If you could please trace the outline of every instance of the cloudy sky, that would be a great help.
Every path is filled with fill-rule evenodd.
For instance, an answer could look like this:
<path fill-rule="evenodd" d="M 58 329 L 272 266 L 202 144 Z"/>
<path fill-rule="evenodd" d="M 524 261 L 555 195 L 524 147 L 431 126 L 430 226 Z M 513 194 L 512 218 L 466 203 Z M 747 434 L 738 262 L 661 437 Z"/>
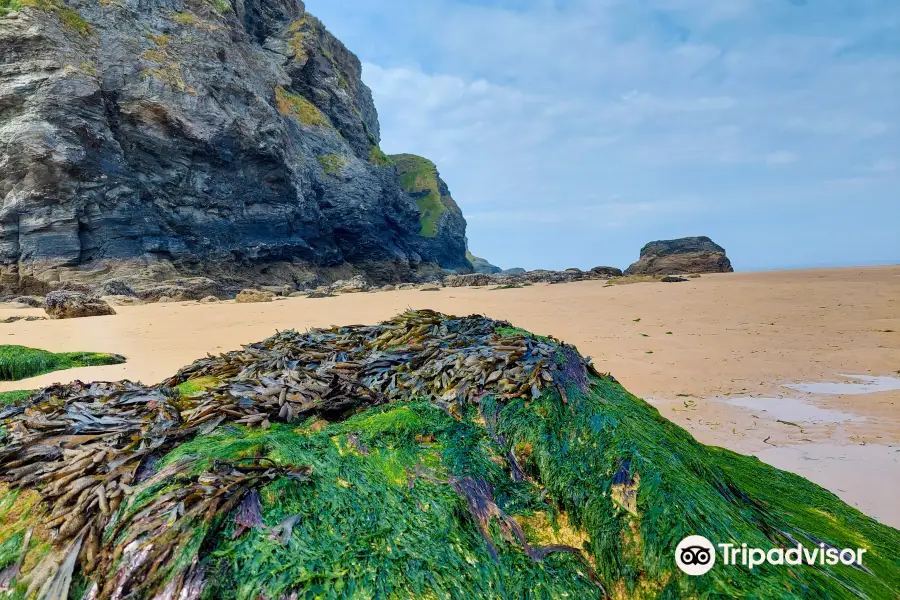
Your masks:
<path fill-rule="evenodd" d="M 707 234 L 726 248 L 738 270 L 900 262 L 900 1 L 884 0 L 306 0 L 307 8 L 360 56 L 380 114 L 383 150 L 390 153 L 411 152 L 433 159 L 467 217 L 471 251 L 503 267 L 554 268 L 629 265 L 647 240 Z"/>

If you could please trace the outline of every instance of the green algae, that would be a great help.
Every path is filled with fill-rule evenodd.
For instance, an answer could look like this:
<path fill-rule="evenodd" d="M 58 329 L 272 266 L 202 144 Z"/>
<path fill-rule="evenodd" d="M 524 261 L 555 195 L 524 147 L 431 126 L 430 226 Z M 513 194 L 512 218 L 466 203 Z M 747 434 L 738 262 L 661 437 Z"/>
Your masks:
<path fill-rule="evenodd" d="M 817 485 L 746 456 L 701 444 L 610 378 L 592 374 L 586 382 L 575 378 L 528 398 L 485 395 L 453 415 L 429 397 L 366 408 L 344 420 L 330 423 L 313 417 L 299 423 L 252 427 L 225 423 L 166 452 L 155 465 L 156 472 L 191 460 L 186 477 L 209 469 L 211 465 L 251 459 L 279 465 L 309 465 L 313 472 L 307 481 L 277 478 L 259 488 L 263 524 L 235 537 L 234 517 L 219 514 L 196 530 L 179 558 L 182 567 L 198 554 L 209 576 L 203 598 L 241 599 L 272 598 L 602 598 L 604 588 L 613 598 L 891 598 L 900 575 L 900 532 L 875 522 Z M 763 548 L 818 544 L 867 549 L 863 566 L 717 567 L 702 577 L 686 577 L 674 566 L 674 546 L 686 535 L 703 535 L 715 543 L 734 542 Z M 595 585 L 583 563 L 571 554 L 553 553 L 534 561 L 494 518 L 482 532 L 453 483 L 467 477 L 486 481 L 498 509 L 521 525 L 531 545 L 563 543 L 583 551 L 603 585 Z M 0 542 L 23 533 L 34 516 L 20 509 L 26 500 L 35 508 L 36 492 L 0 489 L 0 521 L 8 524 Z M 181 485 L 176 481 L 164 480 L 138 490 L 124 509 L 131 515 Z M 177 385 L 183 395 L 213 389 L 217 381 L 199 377 Z M 537 335 L 503 324 L 495 328 L 500 344 Z M 554 359 L 565 366 L 575 352 L 568 347 Z M 15 554 L 14 543 L 0 550 L 4 561 Z M 525 477 L 515 477 L 512 464 L 520 466 Z"/>
<path fill-rule="evenodd" d="M 107 353 L 74 352 L 57 353 L 15 345 L 0 345 L 0 381 L 15 381 L 55 371 L 79 367 L 111 365 L 125 362 L 124 357 Z"/>

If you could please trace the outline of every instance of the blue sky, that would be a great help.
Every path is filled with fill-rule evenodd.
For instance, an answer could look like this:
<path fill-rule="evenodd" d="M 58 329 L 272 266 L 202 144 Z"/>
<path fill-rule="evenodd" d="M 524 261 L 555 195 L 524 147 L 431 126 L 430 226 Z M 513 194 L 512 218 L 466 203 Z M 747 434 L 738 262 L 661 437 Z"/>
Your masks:
<path fill-rule="evenodd" d="M 738 270 L 890 263 L 900 263 L 900 1 L 888 0 L 306 0 L 307 8 L 364 61 L 364 80 L 372 87 L 382 126 L 382 147 L 388 153 L 411 152 L 433 159 L 467 217 L 471 251 L 503 267 L 554 268 L 629 265 L 647 240 L 706 234 L 725 247 Z"/>

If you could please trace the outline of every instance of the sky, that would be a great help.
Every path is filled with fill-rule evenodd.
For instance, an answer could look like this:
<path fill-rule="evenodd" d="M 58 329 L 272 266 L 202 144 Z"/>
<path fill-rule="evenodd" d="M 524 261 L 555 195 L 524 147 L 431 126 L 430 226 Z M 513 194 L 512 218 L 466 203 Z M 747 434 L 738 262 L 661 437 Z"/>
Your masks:
<path fill-rule="evenodd" d="M 307 0 L 306 6 L 363 61 L 363 80 L 372 88 L 382 127 L 382 149 L 389 153 L 411 152 L 433 159 L 466 217 L 470 251 L 504 268 L 627 267 L 647 241 L 705 234 L 725 248 L 737 271 L 900 263 L 900 0 Z"/>

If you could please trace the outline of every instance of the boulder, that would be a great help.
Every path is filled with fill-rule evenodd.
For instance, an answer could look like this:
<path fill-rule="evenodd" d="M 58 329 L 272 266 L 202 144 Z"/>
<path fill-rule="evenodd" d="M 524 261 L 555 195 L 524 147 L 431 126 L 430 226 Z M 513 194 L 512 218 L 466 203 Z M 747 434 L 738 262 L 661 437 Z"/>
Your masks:
<path fill-rule="evenodd" d="M 115 310 L 107 303 L 101 299 L 78 292 L 64 290 L 51 292 L 45 297 L 45 311 L 51 319 L 63 319 L 96 316 L 116 315 Z"/>
<path fill-rule="evenodd" d="M 216 303 L 220 300 L 215 296 L 207 296 L 199 300 L 199 302 L 208 304 L 215 303 Z"/>
<path fill-rule="evenodd" d="M 223 298 L 226 294 L 223 284 L 206 277 L 175 279 L 161 283 L 136 288 L 135 293 L 143 300 L 147 302 L 162 301 L 163 297 L 178 301 L 191 300 L 198 300 L 211 295 Z"/>
<path fill-rule="evenodd" d="M 252 289 L 245 289 L 238 293 L 235 299 L 235 303 L 249 303 L 272 302 L 275 295 L 268 291 Z"/>
<path fill-rule="evenodd" d="M 45 305 L 45 301 L 43 297 L 37 296 L 20 296 L 13 299 L 12 302 L 24 305 L 29 307 L 36 308 L 43 308 Z"/>
<path fill-rule="evenodd" d="M 661 282 L 669 283 L 686 282 L 689 280 L 687 279 L 682 277 L 674 276 L 667 276 L 662 278 Z"/>
<path fill-rule="evenodd" d="M 102 283 L 99 288 L 99 296 L 114 296 L 135 297 L 136 295 L 134 290 L 126 283 L 120 279 L 111 279 Z"/>
<path fill-rule="evenodd" d="M 145 303 L 135 296 L 125 295 L 103 295 L 100 299 L 113 306 L 135 306 L 142 305 Z"/>
<path fill-rule="evenodd" d="M 482 273 L 475 273 L 464 275 L 451 275 L 446 277 L 443 284 L 448 287 L 459 287 L 482 286 L 487 286 L 497 284 L 500 280 L 493 275 Z"/>
<path fill-rule="evenodd" d="M 339 280 L 330 285 L 330 291 L 333 293 L 337 293 L 341 294 L 350 293 L 358 293 L 367 291 L 369 288 L 367 281 L 361 275 L 357 275 L 348 280 Z"/>
<path fill-rule="evenodd" d="M 623 275 L 622 270 L 614 267 L 604 266 L 598 266 L 591 269 L 590 273 L 598 279 L 608 279 L 614 277 L 619 277 Z"/>
<path fill-rule="evenodd" d="M 710 238 L 702 236 L 650 242 L 641 249 L 640 258 L 625 271 L 626 275 L 646 274 L 651 275 L 668 275 L 690 273 L 733 272 L 733 268 L 724 248 L 714 243 Z"/>

